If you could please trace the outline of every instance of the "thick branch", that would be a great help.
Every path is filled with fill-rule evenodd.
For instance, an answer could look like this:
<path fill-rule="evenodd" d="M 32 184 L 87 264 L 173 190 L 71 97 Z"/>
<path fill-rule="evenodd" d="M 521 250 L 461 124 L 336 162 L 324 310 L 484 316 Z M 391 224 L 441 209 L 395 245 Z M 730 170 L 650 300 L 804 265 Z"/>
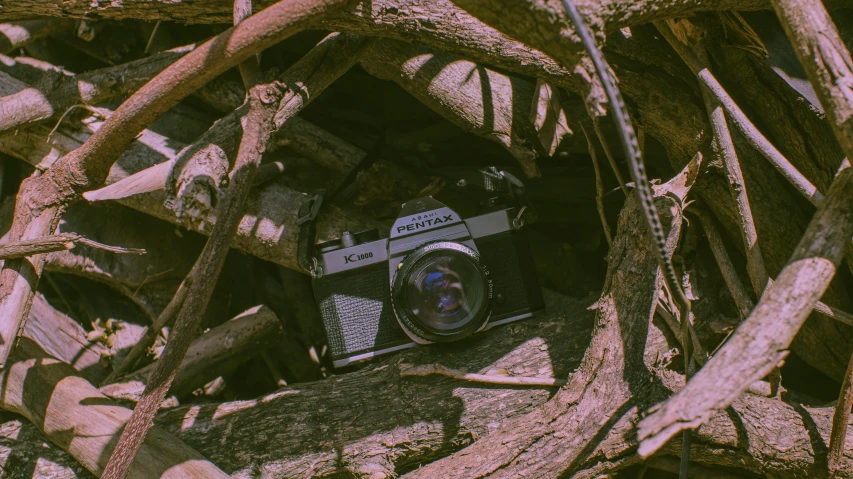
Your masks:
<path fill-rule="evenodd" d="M 853 158 L 853 60 L 828 13 L 819 0 L 773 0 L 774 7 L 788 36 L 795 48 L 797 55 L 827 114 L 829 121 L 844 152 L 848 158 Z"/>
<path fill-rule="evenodd" d="M 848 158 L 853 158 L 853 59 L 844 44 L 832 20 L 820 1 L 808 0 L 774 0 L 774 7 L 806 73 L 817 94 L 819 100 L 827 114 L 829 122 L 842 149 Z M 851 356 L 834 417 L 829 459 L 829 472 L 834 473 L 838 468 L 842 457 L 848 422 L 853 401 L 853 358 Z"/>
<path fill-rule="evenodd" d="M 278 343 L 281 337 L 281 325 L 274 312 L 265 306 L 257 306 L 210 330 L 193 341 L 177 372 L 169 393 L 182 398 L 217 377 L 231 372 L 238 366 L 270 347 Z M 113 396 L 112 391 L 125 391 L 129 388 L 141 391 L 157 363 L 153 363 L 120 379 L 117 384 L 102 387 L 101 391 L 109 396 Z"/>
<path fill-rule="evenodd" d="M 103 183 L 113 163 L 147 125 L 192 92 L 214 77 L 256 53 L 295 33 L 312 25 L 328 10 L 345 6 L 347 0 L 283 0 L 202 45 L 163 71 L 122 104 L 95 134 L 80 147 L 58 161 L 42 175 L 26 180 L 20 188 L 11 234 L 12 240 L 33 239 L 50 233 L 55 229 L 61 207 L 79 198 L 79 194 Z M 18 331 L 28 312 L 33 290 L 37 283 L 43 264 L 43 257 L 5 262 L 0 277 L 0 366 L 4 363 L 14 345 Z"/>
<path fill-rule="evenodd" d="M 178 155 L 166 182 L 167 204 L 182 224 L 198 227 L 207 221 L 236 152 L 242 135 L 240 120 L 247 113 L 248 105 L 243 105 L 218 121 L 202 136 Z M 291 87 L 295 93 L 284 98 L 278 108 L 275 120 L 275 130 L 283 127 L 305 103 L 311 100 L 355 64 L 370 41 L 364 37 L 351 35 L 332 34 L 316 46 L 305 60 L 299 62 L 280 76 L 279 81 Z M 344 165 L 337 164 L 337 169 Z"/>
<path fill-rule="evenodd" d="M 94 105 L 127 95 L 137 90 L 194 47 L 189 46 L 165 52 L 117 66 L 92 71 L 78 75 L 74 75 L 63 71 L 47 71 L 37 86 L 26 88 L 14 94 L 0 97 L 0 131 L 13 130 L 34 122 L 51 118 L 62 114 L 71 107 L 77 105 Z"/>
<path fill-rule="evenodd" d="M 369 73 L 380 78 L 396 82 L 425 104 L 449 120 L 464 129 L 502 145 L 517 159 L 528 177 L 540 177 L 539 170 L 534 161 L 537 156 L 547 155 L 544 146 L 539 143 L 539 135 L 529 116 L 536 85 L 527 79 L 508 76 L 450 54 L 433 52 L 418 45 L 395 40 L 382 40 L 377 42 L 361 60 L 361 64 Z M 553 123 L 542 127 L 556 128 Z"/>
<path fill-rule="evenodd" d="M 100 475 L 118 436 L 131 414 L 130 410 L 116 405 L 85 380 L 77 376 L 72 367 L 48 356 L 36 345 L 28 339 L 22 339 L 5 372 L 0 383 L 3 393 L 0 397 L 0 408 L 23 415 L 49 436 L 51 440 L 65 450 L 96 476 Z M 137 461 L 133 464 L 129 477 L 136 479 L 147 479 L 152 477 L 191 478 L 214 478 L 225 479 L 230 477 L 184 443 L 155 426 L 142 447 Z"/>
<path fill-rule="evenodd" d="M 765 376 L 787 355 L 787 349 L 817 301 L 828 287 L 853 233 L 853 167 L 841 171 L 832 185 L 826 199 L 819 208 L 793 255 L 788 266 L 778 275 L 777 281 L 767 288 L 753 312 L 719 351 L 697 374 L 684 389 L 661 405 L 656 412 L 639 423 L 640 454 L 648 457 L 679 431 L 704 424 L 713 414 L 729 406 L 752 382 Z"/>
<path fill-rule="evenodd" d="M 0 54 L 4 54 L 12 52 L 36 40 L 73 25 L 72 21 L 57 19 L 36 19 L 17 22 L 0 24 Z"/>

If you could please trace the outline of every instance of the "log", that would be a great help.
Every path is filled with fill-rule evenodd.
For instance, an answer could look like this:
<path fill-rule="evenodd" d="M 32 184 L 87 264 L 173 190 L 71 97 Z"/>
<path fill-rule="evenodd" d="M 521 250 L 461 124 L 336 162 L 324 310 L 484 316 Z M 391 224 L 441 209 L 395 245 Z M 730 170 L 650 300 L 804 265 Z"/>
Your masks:
<path fill-rule="evenodd" d="M 35 424 L 55 443 L 68 452 L 93 474 L 100 475 L 118 436 L 131 414 L 131 410 L 116 405 L 85 380 L 77 376 L 73 368 L 47 355 L 30 340 L 22 337 L 16 350 L 10 358 L 0 385 L 3 391 L 0 407 L 23 416 Z M 151 431 L 130 472 L 129 478 L 148 479 L 152 477 L 175 478 L 229 478 L 226 474 L 184 443 L 155 426 Z"/>
<path fill-rule="evenodd" d="M 270 477 L 291 478 L 352 476 L 361 477 L 390 477 L 390 472 L 402 474 L 460 449 L 494 432 L 502 423 L 546 404 L 554 390 L 487 386 L 440 377 L 404 378 L 399 373 L 401 364 L 441 363 L 451 367 L 485 373 L 506 373 L 526 377 L 566 377 L 576 368 L 591 338 L 595 313 L 588 308 L 597 298 L 574 299 L 546 291 L 548 313 L 535 318 L 493 329 L 457 345 L 416 348 L 352 372 L 286 389 L 258 399 L 187 406 L 161 411 L 155 424 L 180 438 L 234 477 Z M 691 458 L 700 464 L 773 476 L 823 478 L 832 408 L 745 394 L 725 413 L 718 414 L 695 434 Z M 635 432 L 626 421 L 606 430 L 600 447 L 574 466 L 579 477 L 591 477 L 634 460 Z M 46 457 L 70 469 L 74 459 L 40 443 L 49 441 L 25 421 L 17 438 L 0 442 L 15 454 L 28 454 L 28 458 Z M 657 362 L 658 352 L 672 347 L 656 320 L 650 329 L 646 362 L 673 389 L 683 386 L 683 378 Z M 5 466 L 10 478 L 32 478 L 32 470 L 17 463 Z M 845 468 L 839 477 L 853 477 L 853 441 L 847 441 Z M 679 454 L 678 442 L 668 445 L 666 454 Z"/>
<path fill-rule="evenodd" d="M 97 384 L 107 376 L 109 370 L 101 365 L 102 357 L 108 353 L 108 349 L 102 344 L 97 342 L 90 342 L 84 329 L 76 321 L 53 308 L 47 301 L 41 293 L 35 293 L 33 302 L 23 335 L 33 341 L 48 354 L 74 367 L 80 375 L 90 382 Z"/>
<path fill-rule="evenodd" d="M 270 347 L 278 344 L 281 338 L 281 326 L 277 317 L 270 309 L 264 306 L 257 306 L 212 329 L 194 340 L 179 368 L 169 393 L 182 398 L 215 378 L 229 373 L 248 360 Z M 148 379 L 156 363 L 152 363 L 134 372 L 119 378 L 117 383 L 101 387 L 101 391 L 111 398 L 120 394 L 122 399 L 137 399 Z M 128 396 L 127 391 L 133 393 Z"/>
<path fill-rule="evenodd" d="M 31 42 L 49 35 L 66 28 L 70 28 L 75 23 L 69 20 L 45 18 L 0 24 L 0 54 L 5 54 L 21 48 Z"/>
<path fill-rule="evenodd" d="M 296 213 L 303 194 L 277 182 L 269 182 L 253 192 L 233 246 L 240 250 L 293 269 L 299 269 L 296 260 Z M 35 126 L 22 131 L 17 135 L 0 135 L 0 151 L 41 167 L 48 167 L 42 160 L 53 160 L 77 147 L 104 123 L 96 121 L 79 128 L 60 127 L 51 145 L 44 142 L 49 132 L 47 127 Z M 110 171 L 106 183 L 111 184 L 154 165 L 172 160 L 185 145 L 180 142 L 146 129 L 119 159 Z M 331 205 L 319 216 L 318 237 L 323 240 L 335 237 L 343 230 L 360 231 L 378 226 L 379 223 L 354 210 Z M 349 158 L 347 153 L 342 153 L 326 141 L 331 135 L 326 132 L 318 132 L 313 125 L 298 125 L 304 131 L 313 131 L 311 137 L 296 135 L 281 141 L 292 147 L 303 144 L 307 153 L 315 153 L 321 158 Z M 122 204 L 173 224 L 179 223 L 175 214 L 164 206 L 165 193 L 161 190 L 121 199 Z M 199 225 L 196 231 L 207 234 L 217 219 L 209 215 L 203 225 Z"/>
<path fill-rule="evenodd" d="M 94 105 L 125 96 L 135 91 L 185 54 L 194 48 L 190 45 L 117 66 L 96 70 L 78 75 L 69 74 L 59 69 L 47 72 L 36 86 L 23 89 L 13 94 L 0 97 L 0 131 L 12 130 L 31 123 L 61 115 L 74 105 Z"/>
<path fill-rule="evenodd" d="M 542 176 L 535 162 L 536 156 L 548 156 L 548 148 L 539 142 L 539 133 L 555 138 L 557 144 L 568 131 L 561 129 L 559 134 L 554 132 L 561 124 L 544 124 L 549 131 L 538 131 L 529 117 L 536 87 L 535 83 L 523 78 L 511 77 L 450 54 L 433 52 L 417 44 L 391 40 L 382 40 L 373 45 L 359 64 L 376 77 L 396 82 L 429 107 L 463 129 L 504 146 L 520 164 L 529 179 Z"/>

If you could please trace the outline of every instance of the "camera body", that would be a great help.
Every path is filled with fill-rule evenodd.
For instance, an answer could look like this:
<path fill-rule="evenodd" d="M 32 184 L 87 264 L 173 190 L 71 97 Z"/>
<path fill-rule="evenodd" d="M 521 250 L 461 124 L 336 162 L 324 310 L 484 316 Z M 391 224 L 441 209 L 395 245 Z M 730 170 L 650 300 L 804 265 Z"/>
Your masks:
<path fill-rule="evenodd" d="M 345 231 L 340 238 L 317 245 L 318 270 L 321 274 L 313 280 L 314 294 L 325 324 L 332 361 L 338 367 L 386 353 L 422 344 L 454 341 L 490 327 L 530 317 L 544 306 L 519 208 L 497 206 L 482 214 L 463 219 L 457 212 L 429 196 L 406 202 L 387 239 L 380 239 L 376 230 L 353 234 Z"/>

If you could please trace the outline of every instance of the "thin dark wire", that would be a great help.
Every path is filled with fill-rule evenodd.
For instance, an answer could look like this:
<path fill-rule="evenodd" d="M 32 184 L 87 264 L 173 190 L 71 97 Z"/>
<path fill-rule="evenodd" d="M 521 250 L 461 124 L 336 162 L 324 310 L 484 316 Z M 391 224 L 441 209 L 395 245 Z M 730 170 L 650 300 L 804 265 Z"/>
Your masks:
<path fill-rule="evenodd" d="M 689 330 L 691 305 L 681 286 L 672 264 L 666 253 L 666 241 L 660 219 L 653 202 L 653 194 L 645 170 L 634 129 L 629 117 L 626 106 L 609 67 L 591 33 L 571 0 L 562 0 L 563 5 L 595 67 L 609 101 L 613 120 L 617 129 L 620 133 L 620 140 L 625 156 L 629 161 L 636 190 L 653 238 L 657 259 L 663 273 L 664 279 L 670 292 L 681 307 L 681 332 L 685 366 L 685 374 L 688 378 L 692 368 L 693 359 L 691 351 Z M 686 429 L 683 434 L 680 479 L 687 479 L 687 474 L 689 459 L 691 431 Z"/>

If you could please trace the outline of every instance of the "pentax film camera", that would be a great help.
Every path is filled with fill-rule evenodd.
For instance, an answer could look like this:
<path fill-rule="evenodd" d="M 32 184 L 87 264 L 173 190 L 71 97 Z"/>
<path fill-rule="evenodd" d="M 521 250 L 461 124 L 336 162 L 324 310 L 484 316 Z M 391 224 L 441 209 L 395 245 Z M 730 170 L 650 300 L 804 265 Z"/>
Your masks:
<path fill-rule="evenodd" d="M 314 294 L 325 324 L 331 358 L 336 367 L 416 345 L 456 341 L 491 327 L 530 317 L 545 308 L 523 226 L 534 219 L 531 210 L 523 205 L 523 184 L 508 173 L 491 169 L 479 173 L 483 176 L 472 182 L 485 192 L 486 200 L 476 206 L 474 215 L 466 218 L 433 197 L 423 197 L 406 202 L 386 239 L 380 239 L 377 229 L 355 234 L 345 231 L 340 238 L 316 245 L 312 273 Z"/>

